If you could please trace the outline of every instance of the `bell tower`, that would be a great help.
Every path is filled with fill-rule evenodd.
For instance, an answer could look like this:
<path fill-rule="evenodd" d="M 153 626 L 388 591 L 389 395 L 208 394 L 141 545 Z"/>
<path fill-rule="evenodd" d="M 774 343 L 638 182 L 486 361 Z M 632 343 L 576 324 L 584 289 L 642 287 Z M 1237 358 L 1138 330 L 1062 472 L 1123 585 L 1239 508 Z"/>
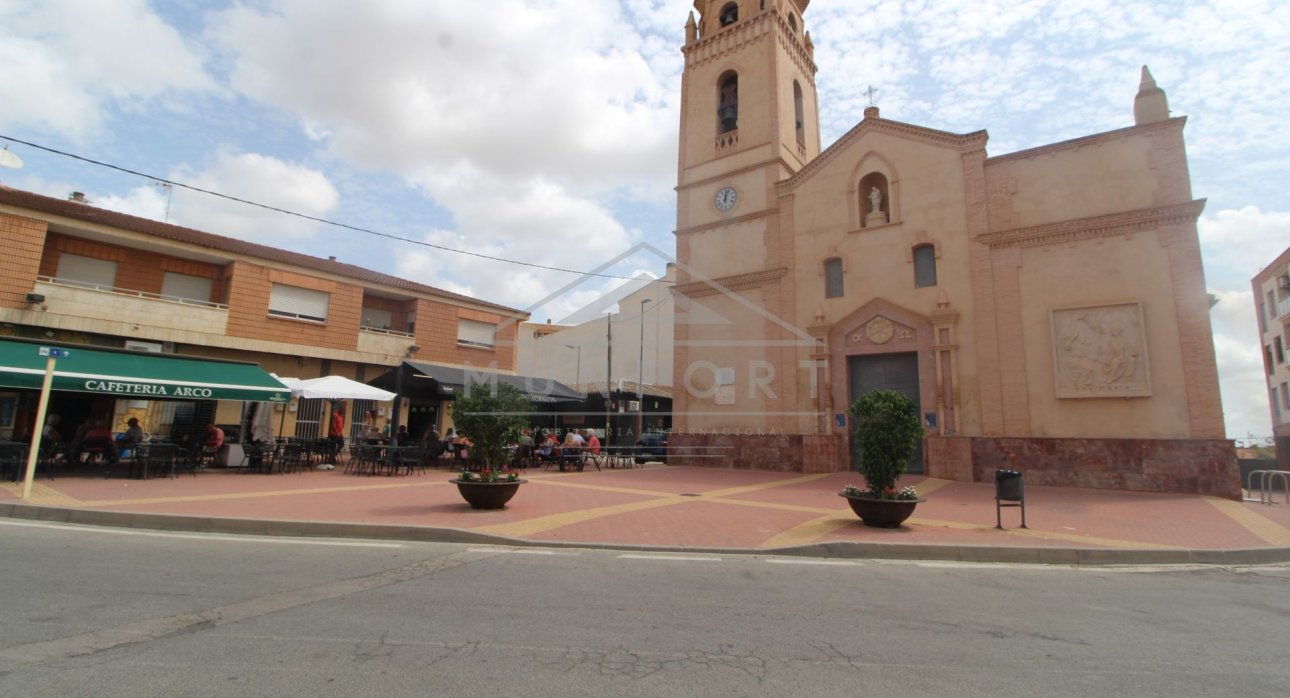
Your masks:
<path fill-rule="evenodd" d="M 818 154 L 820 147 L 813 47 L 802 18 L 810 0 L 694 0 L 695 11 L 687 21 L 679 147 L 678 230 L 774 204 L 774 183 L 792 175 Z"/>
<path fill-rule="evenodd" d="M 678 263 L 675 293 L 686 298 L 687 311 L 676 314 L 673 375 L 684 377 L 686 388 L 674 395 L 673 429 L 741 429 L 759 426 L 795 432 L 798 357 L 792 341 L 795 300 L 793 235 L 784 225 L 776 185 L 801 170 L 821 152 L 812 42 L 802 19 L 810 0 L 695 0 L 685 33 L 678 162 L 676 252 Z"/>

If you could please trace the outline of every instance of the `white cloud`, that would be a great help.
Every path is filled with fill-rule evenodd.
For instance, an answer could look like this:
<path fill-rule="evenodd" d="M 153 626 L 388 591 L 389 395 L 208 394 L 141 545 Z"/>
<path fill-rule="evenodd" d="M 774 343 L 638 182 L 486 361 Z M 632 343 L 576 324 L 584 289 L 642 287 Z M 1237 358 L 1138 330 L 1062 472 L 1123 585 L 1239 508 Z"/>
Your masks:
<path fill-rule="evenodd" d="M 214 84 L 203 71 L 201 50 L 151 11 L 146 0 L 115 0 L 109 3 L 72 0 L 22 0 L 0 4 L 0 98 L 0 127 L 9 128 L 17 126 L 78 137 L 97 131 L 109 117 L 109 109 L 139 110 L 175 94 L 213 90 Z"/>
<path fill-rule="evenodd" d="M 200 171 L 184 167 L 171 174 L 169 178 L 199 188 L 320 218 L 337 206 L 340 195 L 324 174 L 316 170 L 259 154 L 220 152 L 208 166 Z M 314 234 L 322 224 L 309 220 L 243 204 L 206 194 L 176 187 L 170 207 L 170 222 L 265 244 L 281 246 L 287 238 L 304 238 Z"/>
<path fill-rule="evenodd" d="M 582 0 L 551 0 L 539 4 L 506 0 L 490 3 L 424 3 L 281 0 L 262 12 L 242 5 L 214 16 L 210 34 L 231 63 L 231 85 L 250 97 L 300 115 L 314 133 L 328 131 L 331 153 L 359 165 L 407 172 L 465 161 L 494 177 L 545 178 L 588 190 L 648 180 L 665 187 L 674 167 L 677 114 L 674 87 L 652 71 L 660 64 L 619 46 L 645 43 L 619 12 L 617 3 L 588 3 Z"/>

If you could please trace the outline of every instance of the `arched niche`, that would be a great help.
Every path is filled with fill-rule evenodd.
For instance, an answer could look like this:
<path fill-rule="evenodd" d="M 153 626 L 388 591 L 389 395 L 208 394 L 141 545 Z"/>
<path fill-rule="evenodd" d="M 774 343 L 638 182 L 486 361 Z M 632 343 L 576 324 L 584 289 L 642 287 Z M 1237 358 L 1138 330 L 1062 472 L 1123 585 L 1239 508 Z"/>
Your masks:
<path fill-rule="evenodd" d="M 852 172 L 849 207 L 854 223 L 854 229 L 866 228 L 900 222 L 900 197 L 898 172 L 893 164 L 880 154 L 875 152 L 870 152 L 863 156 Z M 873 189 L 878 189 L 878 205 L 875 213 Z"/>

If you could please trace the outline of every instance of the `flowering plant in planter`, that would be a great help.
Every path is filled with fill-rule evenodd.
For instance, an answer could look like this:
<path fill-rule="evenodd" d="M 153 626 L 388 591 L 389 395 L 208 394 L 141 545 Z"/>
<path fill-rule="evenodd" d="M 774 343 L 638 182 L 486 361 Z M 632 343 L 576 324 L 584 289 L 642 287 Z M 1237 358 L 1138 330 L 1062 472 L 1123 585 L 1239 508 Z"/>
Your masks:
<path fill-rule="evenodd" d="M 453 417 L 456 428 L 461 433 L 469 435 L 472 445 L 469 450 L 470 468 L 463 470 L 463 481 L 465 472 L 490 473 L 491 482 L 500 481 L 498 473 L 508 465 L 511 457 L 510 446 L 517 442 L 532 410 L 532 404 L 515 386 L 505 383 L 492 384 L 473 382 L 456 399 L 453 406 Z M 472 476 L 471 480 L 480 481 Z"/>
<path fill-rule="evenodd" d="M 913 500 L 917 500 L 919 496 L 915 488 L 911 486 L 906 486 L 896 493 L 893 489 L 882 493 L 882 498 L 889 499 L 906 501 Z M 849 496 L 872 496 L 868 490 L 863 490 L 852 484 L 848 484 L 842 489 L 842 494 Z"/>
<path fill-rule="evenodd" d="M 459 480 L 463 482 L 483 482 L 487 483 L 506 482 L 515 482 L 519 481 L 519 474 L 505 467 L 499 470 L 494 470 L 490 468 L 484 468 L 478 471 L 474 471 L 469 467 L 463 467 L 459 476 Z"/>

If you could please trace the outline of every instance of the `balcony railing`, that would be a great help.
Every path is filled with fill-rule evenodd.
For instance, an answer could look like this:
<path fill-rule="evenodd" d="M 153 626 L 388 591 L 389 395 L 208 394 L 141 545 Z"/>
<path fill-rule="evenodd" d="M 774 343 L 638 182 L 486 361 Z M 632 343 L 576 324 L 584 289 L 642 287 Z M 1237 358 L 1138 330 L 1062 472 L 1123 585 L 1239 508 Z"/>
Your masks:
<path fill-rule="evenodd" d="M 385 328 L 381 328 L 363 325 L 359 327 L 361 331 L 365 332 L 412 339 L 415 334 L 392 330 Z"/>
<path fill-rule="evenodd" d="M 1276 311 L 1277 318 L 1282 319 L 1290 315 L 1290 296 L 1287 297 L 1277 302 Z"/>
<path fill-rule="evenodd" d="M 228 305 L 137 290 L 108 286 L 104 286 L 73 279 L 45 276 L 37 276 L 38 281 L 54 285 L 90 290 L 130 297 L 149 299 L 221 310 L 228 310 Z"/>

